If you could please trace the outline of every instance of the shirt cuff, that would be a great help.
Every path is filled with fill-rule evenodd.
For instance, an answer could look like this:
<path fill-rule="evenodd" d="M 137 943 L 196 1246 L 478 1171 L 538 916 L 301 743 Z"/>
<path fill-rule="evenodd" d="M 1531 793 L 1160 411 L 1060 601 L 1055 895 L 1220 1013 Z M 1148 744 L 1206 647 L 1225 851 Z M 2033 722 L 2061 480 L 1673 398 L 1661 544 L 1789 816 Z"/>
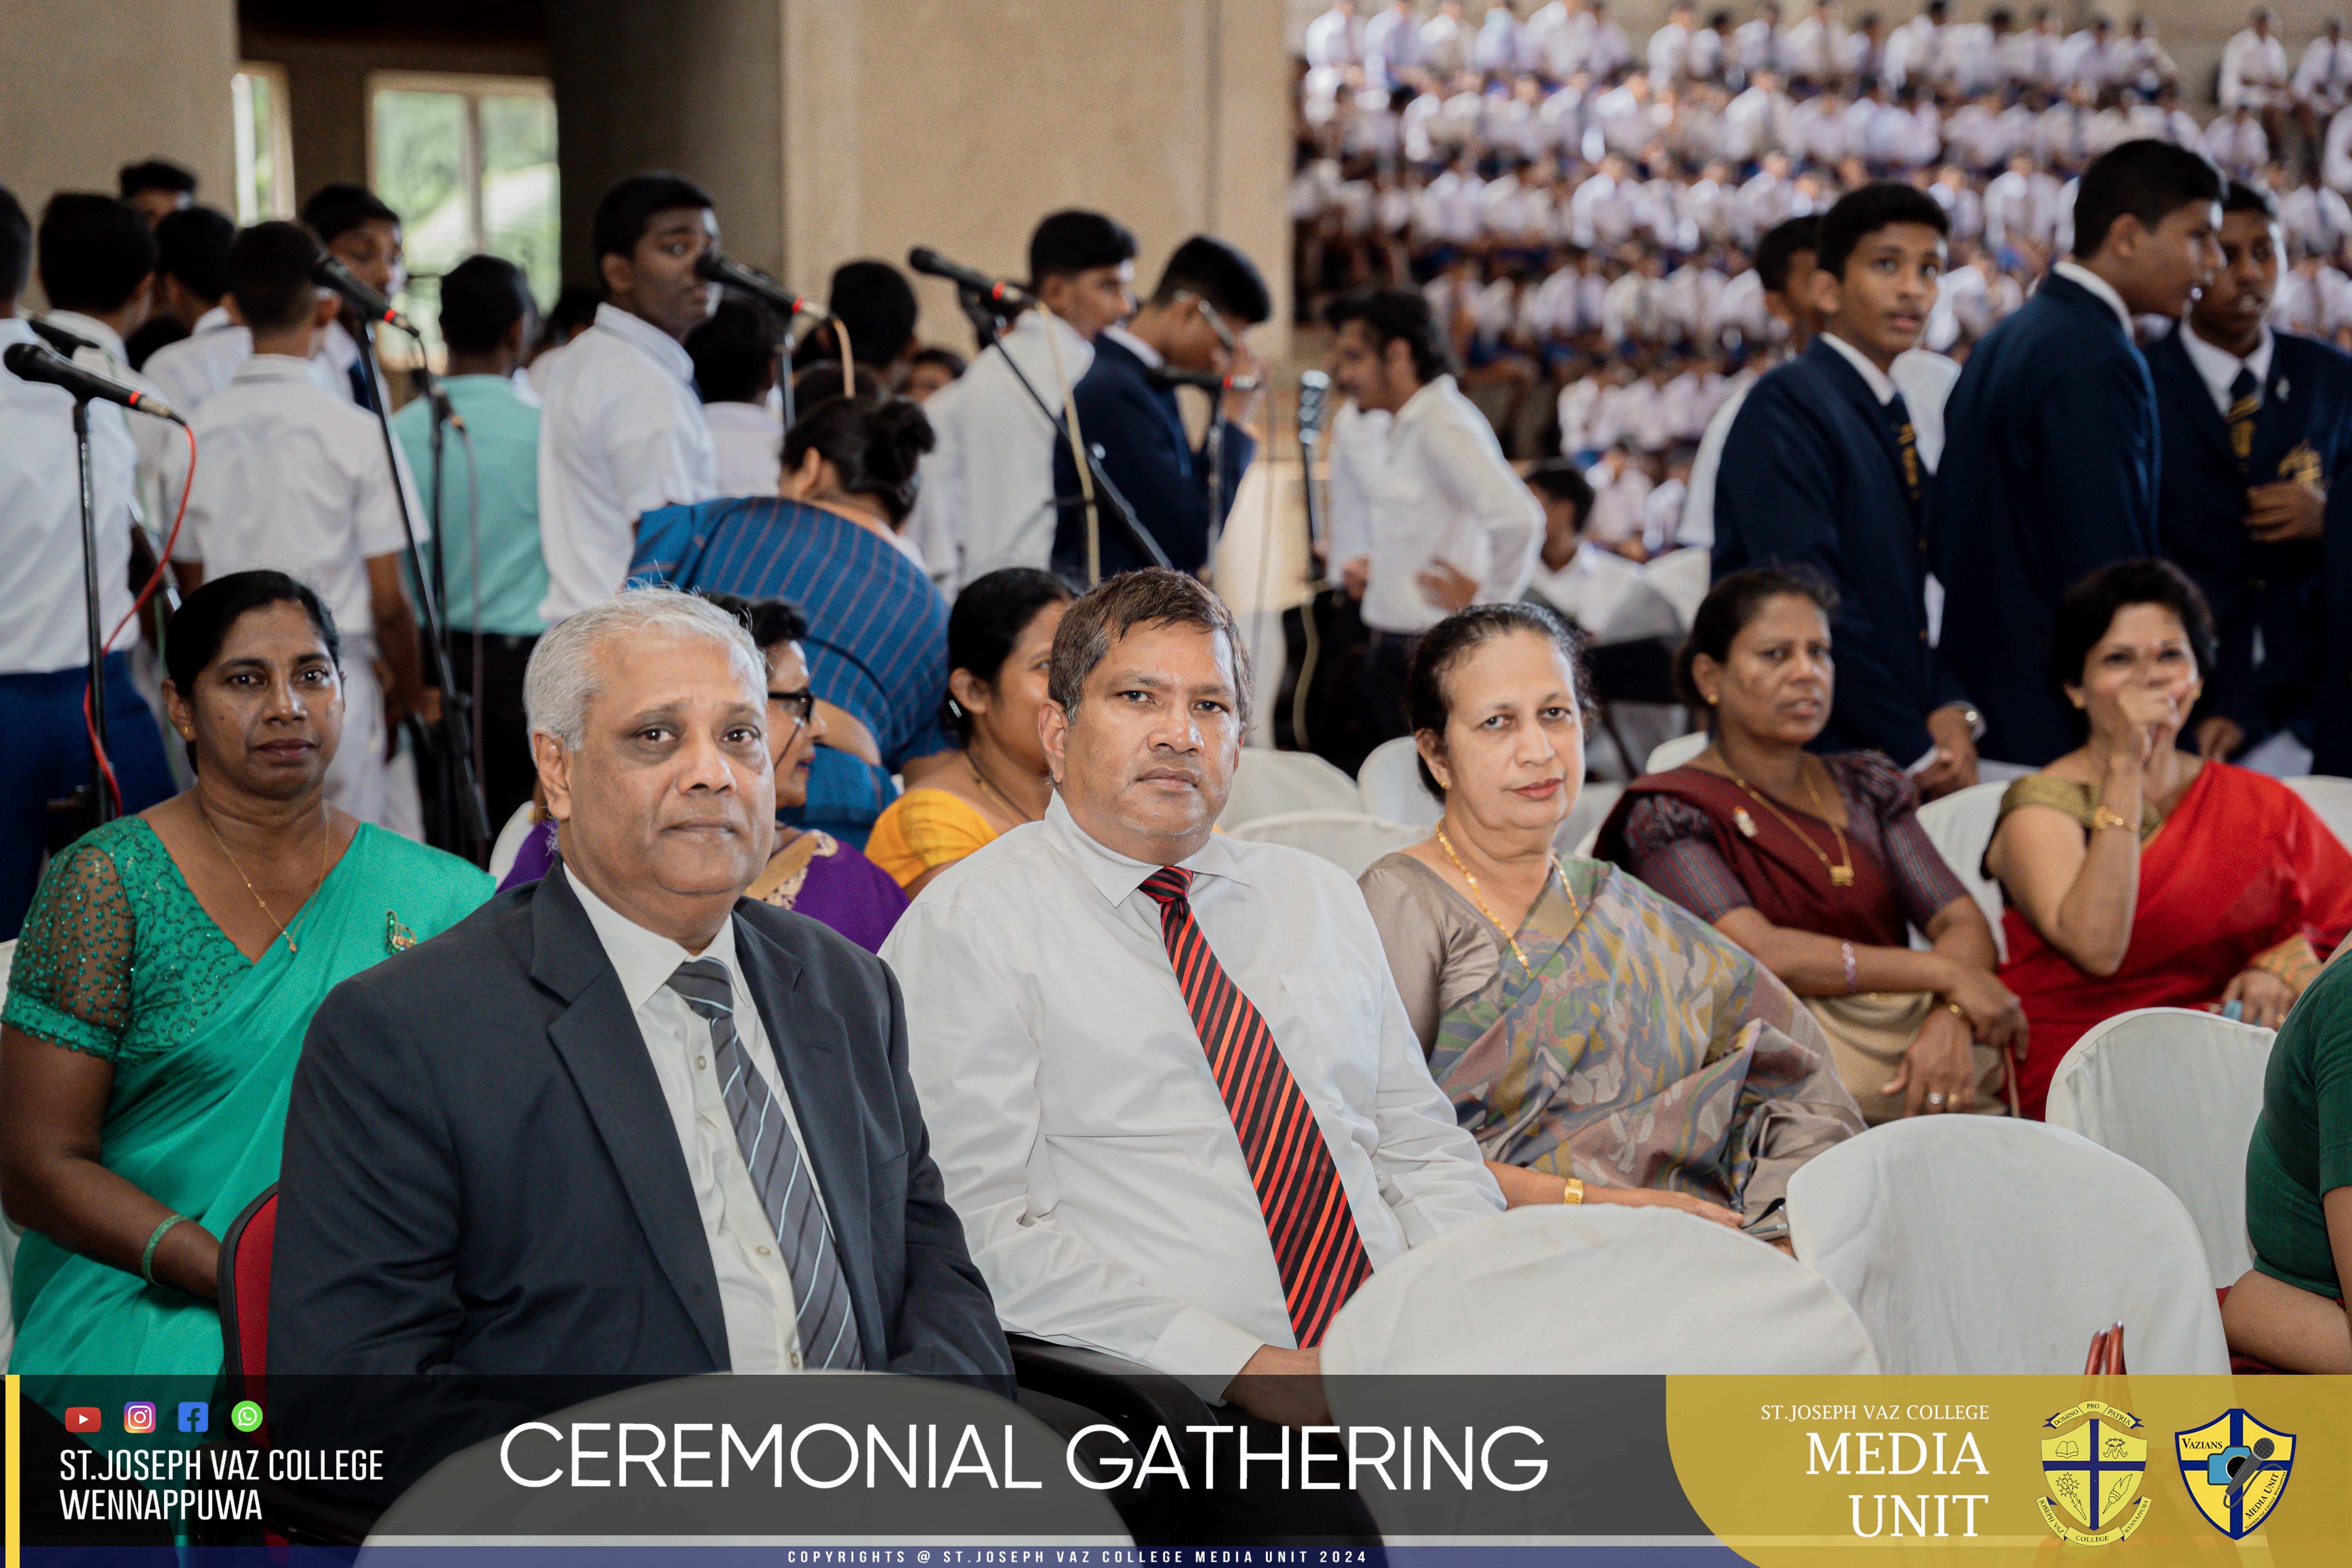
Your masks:
<path fill-rule="evenodd" d="M 1202 1310 L 1183 1306 L 1152 1348 L 1149 1363 L 1187 1384 L 1206 1401 L 1221 1401 L 1227 1387 L 1265 1342 L 1258 1336 Z"/>

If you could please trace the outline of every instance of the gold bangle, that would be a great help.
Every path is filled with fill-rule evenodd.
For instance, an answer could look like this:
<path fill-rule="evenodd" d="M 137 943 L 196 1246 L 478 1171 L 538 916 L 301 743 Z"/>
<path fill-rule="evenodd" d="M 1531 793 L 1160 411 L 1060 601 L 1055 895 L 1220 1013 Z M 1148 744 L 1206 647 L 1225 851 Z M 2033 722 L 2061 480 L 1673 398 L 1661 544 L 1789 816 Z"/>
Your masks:
<path fill-rule="evenodd" d="M 1564 1179 L 1564 1188 L 1560 1202 L 1565 1205 L 1581 1205 L 1584 1201 L 1584 1184 L 1580 1179 L 1570 1177 Z"/>
<path fill-rule="evenodd" d="M 2093 831 L 2130 827 L 2132 824 L 2120 814 L 2104 805 L 2100 805 L 2094 809 L 2091 824 Z"/>
<path fill-rule="evenodd" d="M 1948 1000 L 1942 1005 L 1962 1021 L 1964 1025 L 1968 1023 L 1968 1016 L 1966 1012 L 1958 1004 Z"/>

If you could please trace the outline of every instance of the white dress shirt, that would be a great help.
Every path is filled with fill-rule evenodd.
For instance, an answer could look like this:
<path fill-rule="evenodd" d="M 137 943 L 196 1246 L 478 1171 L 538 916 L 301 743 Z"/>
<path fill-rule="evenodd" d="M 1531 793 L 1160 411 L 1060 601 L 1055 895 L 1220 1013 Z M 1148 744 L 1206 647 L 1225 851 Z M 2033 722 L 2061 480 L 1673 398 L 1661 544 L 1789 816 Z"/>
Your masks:
<path fill-rule="evenodd" d="M 71 421 L 72 396 L 61 388 L 22 381 L 0 369 L 0 674 L 39 673 L 87 668 L 89 661 L 78 461 Z M 131 608 L 128 578 L 136 456 L 121 408 L 102 403 L 90 405 L 93 508 L 96 524 L 101 637 L 111 631 Z M 0 318 L 0 349 L 39 341 L 27 321 Z"/>
<path fill-rule="evenodd" d="M 162 478 L 170 447 L 176 446 L 184 450 L 185 440 L 177 427 L 163 418 L 133 412 L 121 416 L 138 454 L 136 500 L 142 520 L 156 531 L 157 544 L 172 522 L 178 498 L 177 490 L 163 498 Z M 130 366 L 123 341 L 111 326 L 93 317 L 71 310 L 53 310 L 44 319 L 47 323 L 89 340 L 96 347 L 79 351 L 74 357 L 83 367 L 147 395 L 184 416 L 186 411 L 175 408 L 158 384 Z"/>
<path fill-rule="evenodd" d="M 1528 584 L 1542 534 L 1541 508 L 1513 470 L 1486 417 L 1457 388 L 1452 376 L 1444 374 L 1417 391 L 1391 419 L 1382 459 L 1370 477 L 1368 537 L 1350 553 L 1332 552 L 1333 573 L 1358 555 L 1370 558 L 1362 618 L 1374 630 L 1408 635 L 1427 630 L 1449 612 L 1424 595 L 1414 577 L 1437 561 L 1448 563 L 1478 583 L 1478 602 L 1506 602 L 1518 598 Z"/>
<path fill-rule="evenodd" d="M 2186 353 L 2208 388 L 2219 413 L 2226 419 L 2233 400 L 2232 386 L 2242 371 L 2251 371 L 2258 389 L 2266 384 L 2274 345 L 2274 338 L 2268 327 L 2263 328 L 2255 352 L 2242 358 L 2209 342 L 2185 321 L 2178 330 Z"/>
<path fill-rule="evenodd" d="M 251 331 L 231 320 L 226 306 L 217 306 L 199 316 L 188 337 L 157 349 L 143 366 L 143 373 L 158 389 L 167 405 L 185 417 L 225 386 L 252 354 Z M 310 362 L 311 380 L 320 388 L 352 402 L 350 381 L 329 361 L 324 348 Z"/>
<path fill-rule="evenodd" d="M 714 447 L 718 491 L 722 497 L 778 495 L 782 473 L 782 447 L 784 432 L 780 416 L 763 403 L 719 402 L 704 404 L 703 412 Z"/>
<path fill-rule="evenodd" d="M 750 1176 L 723 1096 L 709 1023 L 667 984 L 680 965 L 698 958 L 719 961 L 730 974 L 738 1041 L 784 1117 L 795 1148 L 805 1150 L 796 1117 L 737 955 L 731 918 L 699 955 L 633 922 L 605 903 L 578 877 L 568 879 L 618 976 L 661 1089 L 683 1154 L 719 1288 L 731 1371 L 743 1374 L 800 1371 L 796 1300 L 788 1262 L 781 1255 L 772 1223 Z"/>
<path fill-rule="evenodd" d="M 692 378 L 692 363 L 682 345 L 655 326 L 609 303 L 600 305 L 593 325 L 568 344 L 546 380 L 539 455 L 541 542 L 551 584 L 541 611 L 549 626 L 614 595 L 625 584 L 641 515 L 664 505 L 698 502 L 719 496 L 715 448 Z"/>
<path fill-rule="evenodd" d="M 1265 1221 L 1232 1120 L 1162 942 L 1160 907 L 1139 885 L 1159 868 L 1116 854 L 1087 837 L 1056 796 L 1042 823 L 1017 827 L 940 876 L 901 920 L 881 952 L 905 986 L 910 1065 L 945 1185 L 1006 1330 L 1106 1351 L 1189 1379 L 1213 1398 L 1260 1347 L 1296 1344 Z M 1215 837 L 1190 859 L 1192 910 L 1219 963 L 1263 1017 L 1328 1148 L 1368 1258 L 1375 1270 L 1450 1228 L 1501 1211 L 1501 1194 L 1425 1066 L 1362 896 L 1338 868 L 1298 850 Z"/>
<path fill-rule="evenodd" d="M 2284 43 L 2275 34 L 2262 36 L 2250 27 L 2231 37 L 2222 50 L 2217 96 L 2221 109 L 2232 110 L 2242 105 L 2263 108 L 2278 100 L 2290 82 L 2290 68 Z"/>
<path fill-rule="evenodd" d="M 924 408 L 935 433 L 935 447 L 920 462 L 919 495 L 908 526 L 937 579 L 950 594 L 964 584 L 1002 566 L 1047 567 L 1055 530 L 1054 460 L 1055 428 L 1013 374 L 1016 367 L 1048 405 L 1059 405 L 1064 382 L 1074 388 L 1092 364 L 1093 344 L 1067 323 L 1034 310 L 1024 312 L 1000 342 L 976 357 L 963 376 L 934 395 Z"/>
<path fill-rule="evenodd" d="M 1534 595 L 1569 617 L 1588 633 L 1597 637 L 1607 626 L 1613 608 L 1640 576 L 1640 567 L 1631 561 L 1588 540 L 1580 540 L 1566 564 L 1555 572 L 1538 561 L 1530 587 Z"/>

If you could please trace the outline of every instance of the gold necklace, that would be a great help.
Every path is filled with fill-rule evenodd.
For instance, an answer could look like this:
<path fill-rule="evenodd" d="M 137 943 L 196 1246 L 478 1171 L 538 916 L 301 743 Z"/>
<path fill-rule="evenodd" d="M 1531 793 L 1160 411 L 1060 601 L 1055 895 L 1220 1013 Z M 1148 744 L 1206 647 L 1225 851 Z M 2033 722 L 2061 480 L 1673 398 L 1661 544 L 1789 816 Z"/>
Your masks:
<path fill-rule="evenodd" d="M 1454 849 L 1441 824 L 1435 831 L 1436 841 L 1454 867 L 1465 881 L 1477 908 L 1502 934 L 1526 972 L 1532 973 L 1532 969 L 1512 930 L 1501 921 L 1485 901 L 1477 878 L 1470 872 Z M 1550 857 L 1551 868 L 1559 875 L 1563 894 L 1570 906 L 1572 928 L 1580 912 L 1565 868 L 1556 851 Z"/>
<path fill-rule="evenodd" d="M 1015 803 L 983 773 L 967 751 L 964 759 L 976 782 L 988 793 L 995 797 L 1023 824 L 1036 821 L 1036 817 Z"/>
<path fill-rule="evenodd" d="M 218 832 L 207 810 L 198 797 L 196 804 L 198 811 L 215 842 L 267 918 L 277 927 L 291 955 L 299 952 L 299 947 L 286 922 L 279 920 L 261 897 Z M 328 809 L 322 802 L 321 817 L 321 838 L 318 873 L 311 894 L 303 899 L 303 908 L 307 908 L 322 885 L 326 870 L 327 850 L 331 835 Z"/>
<path fill-rule="evenodd" d="M 1841 827 L 1825 814 L 1821 818 L 1833 834 L 1841 858 L 1835 865 L 1797 826 L 1795 822 L 1767 796 L 1751 786 L 1734 770 L 1718 747 L 1709 748 L 1736 785 L 1777 817 L 1800 842 L 1821 860 L 1833 887 L 1852 887 L 1855 879 L 1850 847 Z M 1812 776 L 1805 772 L 1801 759 L 1800 775 L 1806 786 L 1809 801 L 1812 799 Z"/>

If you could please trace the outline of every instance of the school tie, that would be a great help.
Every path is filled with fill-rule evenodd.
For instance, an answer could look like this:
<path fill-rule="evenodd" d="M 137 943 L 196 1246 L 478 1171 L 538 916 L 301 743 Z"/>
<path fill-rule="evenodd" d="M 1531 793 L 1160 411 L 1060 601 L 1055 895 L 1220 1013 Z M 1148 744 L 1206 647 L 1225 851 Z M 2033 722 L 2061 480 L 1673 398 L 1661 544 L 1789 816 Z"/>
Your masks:
<path fill-rule="evenodd" d="M 722 1085 L 721 1094 L 744 1161 L 786 1262 L 796 1300 L 796 1320 L 803 1361 L 809 1369 L 862 1370 L 866 1366 L 844 1276 L 809 1169 L 793 1138 L 789 1122 L 761 1074 L 753 1068 L 735 1027 L 730 973 L 720 961 L 706 958 L 682 963 L 667 983 L 710 1028 L 713 1058 Z"/>
<path fill-rule="evenodd" d="M 363 411 L 373 413 L 376 408 L 373 388 L 367 369 L 367 357 L 364 353 L 346 369 L 352 387 L 354 403 Z"/>
<path fill-rule="evenodd" d="M 2251 369 L 2242 366 L 2230 389 L 2231 402 L 2226 416 L 2231 449 L 2242 470 L 2250 461 L 2256 419 L 2262 405 L 2260 384 Z"/>
<path fill-rule="evenodd" d="M 1921 468 L 1917 451 L 1916 428 L 1903 395 L 1897 390 L 1885 405 L 1886 414 L 1895 429 L 1902 477 L 1909 504 L 1916 516 L 1923 493 Z"/>
<path fill-rule="evenodd" d="M 1261 1016 L 1221 966 L 1193 915 L 1188 898 L 1192 871 L 1168 866 L 1144 880 L 1141 889 L 1160 905 L 1163 941 L 1217 1084 L 1236 1131 L 1265 1222 L 1298 1347 L 1318 1345 L 1331 1317 L 1371 1272 L 1334 1162 L 1307 1104 Z"/>

